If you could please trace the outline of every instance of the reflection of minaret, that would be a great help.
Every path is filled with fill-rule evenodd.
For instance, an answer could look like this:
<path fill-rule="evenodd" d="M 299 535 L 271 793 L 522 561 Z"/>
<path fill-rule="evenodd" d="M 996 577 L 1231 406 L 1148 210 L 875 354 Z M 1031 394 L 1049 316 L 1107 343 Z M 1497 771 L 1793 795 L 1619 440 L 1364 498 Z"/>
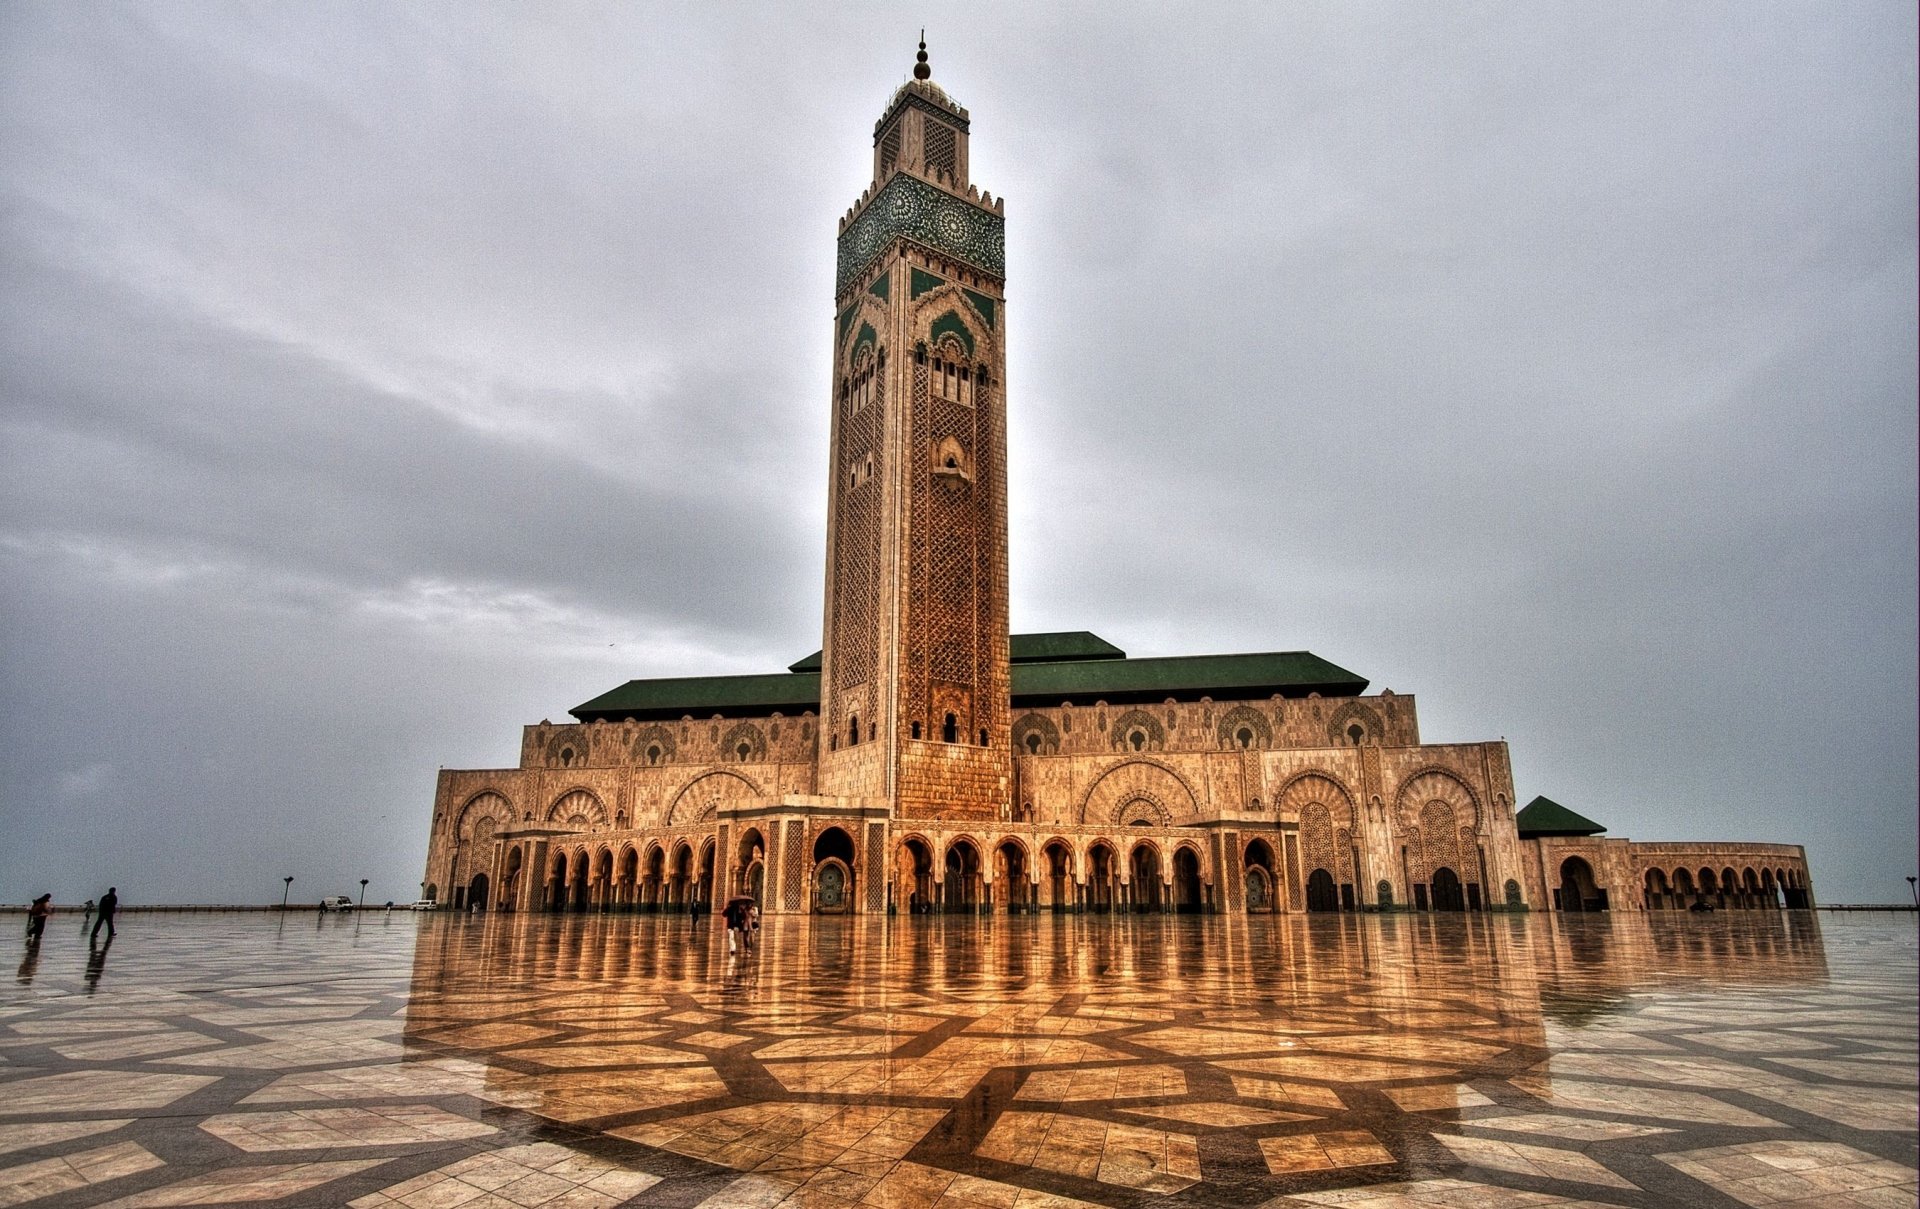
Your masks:
<path fill-rule="evenodd" d="M 838 244 L 819 793 L 890 801 L 902 816 L 992 818 L 1011 801 L 1010 768 L 1004 378 L 1003 206 L 968 183 L 968 113 L 933 81 L 922 41 L 913 79 L 898 89 L 874 130 L 874 182 L 842 222 Z"/>

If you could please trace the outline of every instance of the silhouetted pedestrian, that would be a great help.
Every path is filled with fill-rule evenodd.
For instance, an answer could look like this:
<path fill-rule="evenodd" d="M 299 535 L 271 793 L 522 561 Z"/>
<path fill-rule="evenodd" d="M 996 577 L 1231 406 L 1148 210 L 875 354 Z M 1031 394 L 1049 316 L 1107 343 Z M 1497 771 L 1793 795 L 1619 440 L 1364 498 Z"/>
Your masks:
<path fill-rule="evenodd" d="M 53 912 L 51 905 L 51 894 L 47 893 L 33 900 L 30 906 L 26 928 L 26 941 L 29 946 L 38 945 L 43 935 L 47 920 Z"/>
<path fill-rule="evenodd" d="M 695 897 L 691 902 L 689 907 L 690 925 L 690 935 L 697 937 L 700 930 L 700 921 L 706 905 L 701 898 Z"/>
<path fill-rule="evenodd" d="M 100 900 L 98 906 L 98 916 L 89 935 L 90 944 L 96 941 L 101 927 L 105 926 L 108 932 L 107 943 L 111 943 L 115 936 L 114 916 L 117 909 L 117 888 L 111 886 L 109 890 Z"/>

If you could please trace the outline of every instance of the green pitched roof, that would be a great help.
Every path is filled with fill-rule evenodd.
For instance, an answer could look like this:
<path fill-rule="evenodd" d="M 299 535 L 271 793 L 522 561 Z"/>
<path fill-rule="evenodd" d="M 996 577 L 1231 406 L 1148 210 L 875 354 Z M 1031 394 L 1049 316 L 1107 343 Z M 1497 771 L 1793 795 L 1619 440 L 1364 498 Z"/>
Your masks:
<path fill-rule="evenodd" d="M 1368 681 L 1307 651 L 1152 658 L 1083 660 L 1028 664 L 1012 668 L 1012 694 L 1015 707 L 1057 705 L 1065 701 L 1086 705 L 1100 699 L 1110 703 L 1155 702 L 1170 698 L 1191 700 L 1206 696 L 1218 699 L 1253 698 L 1280 695 L 1299 698 L 1316 692 L 1324 696 L 1358 696 Z"/>
<path fill-rule="evenodd" d="M 1521 839 L 1545 836 L 1588 836 L 1604 833 L 1605 827 L 1543 796 L 1537 796 L 1516 815 L 1516 828 Z"/>
<path fill-rule="evenodd" d="M 1012 635 L 1010 639 L 1010 661 L 1015 664 L 1072 660 L 1109 660 L 1126 658 L 1124 651 L 1089 631 L 1068 631 Z"/>
<path fill-rule="evenodd" d="M 1272 696 L 1357 696 L 1368 681 L 1306 651 L 1130 659 L 1118 648 L 1086 631 L 1012 636 L 1012 702 L 1015 708 L 1104 701 L 1115 704 L 1180 700 L 1256 698 Z M 633 680 L 569 711 L 579 721 L 724 716 L 761 716 L 777 711 L 790 714 L 819 708 L 820 652 L 792 664 L 787 674 Z"/>
<path fill-rule="evenodd" d="M 1010 662 L 1014 664 L 1045 661 L 1125 659 L 1124 651 L 1089 631 L 1072 631 L 1010 635 Z M 788 667 L 788 671 L 798 673 L 822 671 L 823 651 L 817 650 Z"/>
<path fill-rule="evenodd" d="M 713 677 L 632 680 L 569 711 L 579 721 L 633 719 L 646 720 L 676 719 L 686 716 L 762 716 L 773 712 L 794 713 L 818 709 L 820 676 L 817 672 Z"/>

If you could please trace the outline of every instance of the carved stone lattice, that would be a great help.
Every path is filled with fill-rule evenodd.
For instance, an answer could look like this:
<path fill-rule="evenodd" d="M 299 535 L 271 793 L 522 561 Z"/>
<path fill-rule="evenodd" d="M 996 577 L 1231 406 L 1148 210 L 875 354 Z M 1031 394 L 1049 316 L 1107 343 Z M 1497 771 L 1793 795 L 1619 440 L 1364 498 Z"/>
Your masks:
<path fill-rule="evenodd" d="M 1250 706 L 1238 705 L 1221 714 L 1216 730 L 1219 745 L 1226 749 L 1271 747 L 1273 741 L 1272 725 L 1264 713 Z"/>
<path fill-rule="evenodd" d="M 677 751 L 677 742 L 671 729 L 658 724 L 650 724 L 641 728 L 633 737 L 629 749 L 634 763 L 645 765 L 664 764 L 672 761 Z"/>
<path fill-rule="evenodd" d="M 1464 873 L 1458 857 L 1456 833 L 1457 827 L 1453 811 L 1443 801 L 1433 800 L 1424 805 L 1421 814 L 1422 851 L 1425 857 L 1424 880 L 1430 880 L 1434 871 L 1444 866 L 1450 868 L 1459 876 Z"/>
<path fill-rule="evenodd" d="M 865 884 L 865 902 L 867 910 L 876 912 L 884 910 L 886 897 L 886 871 L 884 851 L 885 841 L 885 824 L 872 821 L 867 828 L 864 865 L 861 874 Z"/>
<path fill-rule="evenodd" d="M 800 910 L 806 889 L 803 862 L 804 855 L 803 824 L 798 821 L 787 821 L 784 826 L 784 837 L 782 842 L 781 891 L 782 908 L 787 911 Z"/>
<path fill-rule="evenodd" d="M 1145 710 L 1128 710 L 1115 718 L 1109 731 L 1109 742 L 1114 749 L 1125 751 L 1160 751 L 1165 748 L 1166 732 L 1164 723 Z"/>
<path fill-rule="evenodd" d="M 759 762 L 767 759 L 767 739 L 761 728 L 750 722 L 743 721 L 730 728 L 719 740 L 721 759 L 745 762 Z"/>
<path fill-rule="evenodd" d="M 1240 840 L 1240 832 L 1227 830 L 1224 837 L 1224 857 L 1219 865 L 1224 870 L 1226 885 L 1226 902 L 1222 905 L 1237 908 L 1245 906 L 1242 886 L 1244 853 Z"/>
<path fill-rule="evenodd" d="M 1335 873 L 1334 834 L 1330 812 L 1325 805 L 1314 803 L 1302 809 L 1300 816 L 1300 833 L 1303 852 L 1303 869 L 1309 876 L 1314 869 L 1324 869 L 1331 875 Z"/>
<path fill-rule="evenodd" d="M 1012 731 L 1015 754 L 1058 754 L 1062 734 L 1058 726 L 1045 715 L 1030 712 L 1024 715 L 1014 723 Z"/>
<path fill-rule="evenodd" d="M 824 720 L 830 734 L 845 736 L 848 724 L 845 713 L 856 712 L 873 719 L 872 699 L 880 621 L 881 519 L 883 477 L 887 472 L 880 438 L 886 408 L 884 373 L 876 376 L 874 402 L 842 420 L 835 501 L 832 618 L 832 693 L 823 693 L 822 708 L 833 712 Z M 874 474 L 853 487 L 849 482 L 858 462 L 863 472 L 868 458 L 876 464 Z M 862 684 L 868 687 L 859 700 L 848 702 L 848 690 Z"/>

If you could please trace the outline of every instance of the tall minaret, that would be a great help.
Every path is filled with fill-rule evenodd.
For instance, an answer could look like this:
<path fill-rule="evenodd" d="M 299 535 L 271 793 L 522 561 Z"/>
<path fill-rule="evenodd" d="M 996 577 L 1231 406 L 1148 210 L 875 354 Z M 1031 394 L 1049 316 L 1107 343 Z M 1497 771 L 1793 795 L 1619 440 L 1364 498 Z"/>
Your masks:
<path fill-rule="evenodd" d="M 886 800 L 901 818 L 996 818 L 1011 805 L 1004 360 L 1004 205 L 968 183 L 969 114 L 933 81 L 923 40 L 912 79 L 896 92 L 874 129 L 874 181 L 839 226 L 835 308 L 829 508 L 818 791 L 821 795 Z"/>

